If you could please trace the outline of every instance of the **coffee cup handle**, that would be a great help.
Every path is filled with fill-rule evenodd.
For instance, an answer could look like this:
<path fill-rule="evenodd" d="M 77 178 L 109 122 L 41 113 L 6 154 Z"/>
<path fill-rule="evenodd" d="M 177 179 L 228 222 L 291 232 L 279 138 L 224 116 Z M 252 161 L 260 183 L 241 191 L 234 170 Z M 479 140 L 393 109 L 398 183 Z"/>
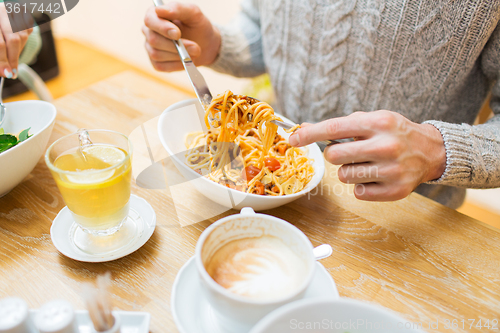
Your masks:
<path fill-rule="evenodd" d="M 333 251 L 331 245 L 327 244 L 323 244 L 314 248 L 313 251 L 314 255 L 316 260 L 319 260 L 324 259 L 332 255 Z"/>
<path fill-rule="evenodd" d="M 250 207 L 244 207 L 240 212 L 241 215 L 254 215 L 256 214 L 254 210 Z"/>

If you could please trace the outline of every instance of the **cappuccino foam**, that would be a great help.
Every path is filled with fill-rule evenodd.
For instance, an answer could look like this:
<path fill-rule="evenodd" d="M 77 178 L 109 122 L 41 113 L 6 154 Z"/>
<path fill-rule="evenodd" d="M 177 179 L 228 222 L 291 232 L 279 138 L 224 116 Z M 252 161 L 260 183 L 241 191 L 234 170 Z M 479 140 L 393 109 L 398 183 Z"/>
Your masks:
<path fill-rule="evenodd" d="M 264 236 L 256 238 L 246 238 L 229 242 L 217 250 L 206 266 L 207 273 L 220 285 L 236 294 L 258 300 L 269 300 L 283 297 L 295 291 L 304 281 L 308 272 L 306 262 L 293 252 L 281 239 L 271 236 Z"/>

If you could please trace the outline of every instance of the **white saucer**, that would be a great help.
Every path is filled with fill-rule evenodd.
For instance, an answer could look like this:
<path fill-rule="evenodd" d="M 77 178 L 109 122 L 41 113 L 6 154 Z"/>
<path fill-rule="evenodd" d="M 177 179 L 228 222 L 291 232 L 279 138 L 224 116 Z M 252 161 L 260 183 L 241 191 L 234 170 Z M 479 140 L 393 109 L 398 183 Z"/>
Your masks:
<path fill-rule="evenodd" d="M 172 313 L 174 321 L 180 333 L 204 333 L 209 332 L 230 333 L 218 323 L 212 308 L 204 296 L 195 263 L 194 257 L 191 257 L 183 266 L 179 271 L 176 277 L 172 288 L 171 303 Z M 317 267 L 313 280 L 304 297 L 304 298 L 329 297 L 333 299 L 339 299 L 339 294 L 334 281 L 322 264 L 316 262 Z"/>
<path fill-rule="evenodd" d="M 52 242 L 59 252 L 68 257 L 75 260 L 85 262 L 102 262 L 111 261 L 125 256 L 132 253 L 137 250 L 145 244 L 153 234 L 156 224 L 156 215 L 152 207 L 146 200 L 135 195 L 131 195 L 130 204 L 129 219 L 131 219 L 136 223 L 137 231 L 134 238 L 125 246 L 108 253 L 99 255 L 93 255 L 82 251 L 75 245 L 72 237 L 76 228 L 76 224 L 67 206 L 60 211 L 53 222 L 50 231 Z"/>

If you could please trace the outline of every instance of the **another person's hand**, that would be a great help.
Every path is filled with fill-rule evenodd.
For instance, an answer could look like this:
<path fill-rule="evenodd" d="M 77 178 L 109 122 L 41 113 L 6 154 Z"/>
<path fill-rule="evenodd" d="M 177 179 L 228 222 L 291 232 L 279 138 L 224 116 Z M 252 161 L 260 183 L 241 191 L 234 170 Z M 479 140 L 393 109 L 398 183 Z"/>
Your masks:
<path fill-rule="evenodd" d="M 355 184 L 354 194 L 358 199 L 374 201 L 389 201 L 398 200 L 406 197 L 420 184 L 427 181 L 438 179 L 444 172 L 446 165 L 446 152 L 441 134 L 435 127 L 429 124 L 420 124 L 412 122 L 400 114 L 389 111 L 376 111 L 374 112 L 357 112 L 345 117 L 331 119 L 315 124 L 305 124 L 290 137 L 289 141 L 292 146 L 304 146 L 317 141 L 350 138 L 355 138 L 355 141 L 328 146 L 325 150 L 325 157 L 331 164 L 342 165 L 338 171 L 338 178 L 345 183 Z"/>
<path fill-rule="evenodd" d="M 0 28 L 1 32 L 0 37 L 0 76 L 8 78 L 17 78 L 19 58 L 29 36 L 33 30 L 32 28 L 14 33 L 13 32 L 6 10 L 4 3 L 0 3 Z M 33 18 L 28 14 L 24 15 L 17 15 L 14 17 L 26 21 L 21 25 L 26 26 L 33 26 L 32 22 L 28 22 Z"/>
<path fill-rule="evenodd" d="M 184 69 L 172 40 L 178 40 L 181 36 L 187 50 L 194 62 L 197 66 L 208 65 L 214 62 L 218 54 L 221 43 L 221 39 L 219 31 L 211 23 L 196 5 L 171 2 L 159 7 L 151 7 L 147 12 L 144 20 L 145 25 L 141 28 L 146 38 L 146 42 L 145 46 L 153 66 L 156 70 L 169 72 Z"/>

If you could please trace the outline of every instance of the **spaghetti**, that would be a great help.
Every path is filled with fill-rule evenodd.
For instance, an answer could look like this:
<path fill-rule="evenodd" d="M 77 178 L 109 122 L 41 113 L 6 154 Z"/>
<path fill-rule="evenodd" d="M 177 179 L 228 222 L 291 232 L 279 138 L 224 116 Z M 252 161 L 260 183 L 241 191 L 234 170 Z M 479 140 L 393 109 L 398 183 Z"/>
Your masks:
<path fill-rule="evenodd" d="M 186 163 L 189 167 L 213 181 L 231 188 L 248 193 L 274 196 L 287 195 L 299 192 L 307 185 L 314 175 L 312 160 L 307 157 L 304 150 L 290 146 L 286 140 L 277 133 L 277 125 L 273 124 L 270 120 L 281 120 L 267 103 L 246 96 L 234 95 L 230 90 L 214 98 L 206 110 L 205 117 L 205 123 L 209 129 L 206 133 L 200 132 L 189 133 L 184 140 L 188 150 L 186 154 Z M 297 129 L 298 125 L 289 131 Z"/>

